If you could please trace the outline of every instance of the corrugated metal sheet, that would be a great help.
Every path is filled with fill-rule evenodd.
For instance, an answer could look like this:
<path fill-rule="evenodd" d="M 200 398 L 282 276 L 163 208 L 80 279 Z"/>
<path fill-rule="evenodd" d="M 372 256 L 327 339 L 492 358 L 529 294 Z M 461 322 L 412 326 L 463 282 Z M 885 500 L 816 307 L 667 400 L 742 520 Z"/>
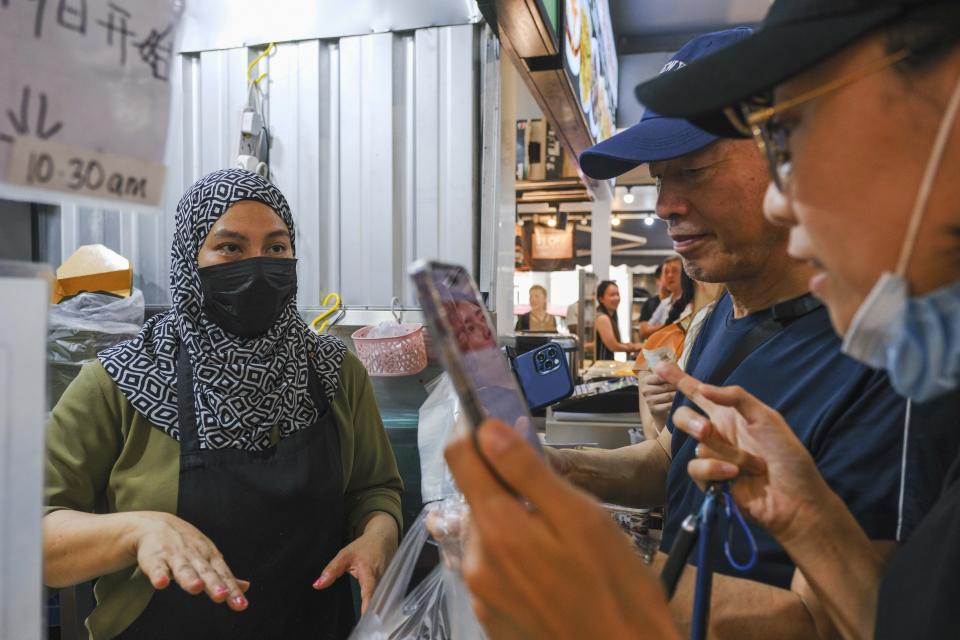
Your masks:
<path fill-rule="evenodd" d="M 182 27 L 181 51 L 201 51 L 260 45 L 273 41 L 296 41 L 393 32 L 412 31 L 421 28 L 476 23 L 482 18 L 476 0 L 353 0 L 348 4 L 326 0 L 273 0 L 268 7 L 258 0 L 203 0 L 199 2 L 187 2 Z"/>
<path fill-rule="evenodd" d="M 311 40 L 279 44 L 276 53 L 260 65 L 270 76 L 265 85 L 267 118 L 273 139 L 270 156 L 273 179 L 289 200 L 297 222 L 301 306 L 317 307 L 326 291 L 339 290 L 348 305 L 387 307 L 394 294 L 410 305 L 415 301 L 405 274 L 408 263 L 417 258 L 440 258 L 477 266 L 480 167 L 478 25 L 462 25 L 325 40 Z M 247 98 L 246 67 L 259 50 L 239 48 L 182 55 L 172 78 L 174 89 L 164 213 L 157 216 L 65 206 L 61 216 L 61 254 L 66 257 L 79 245 L 99 241 L 133 260 L 137 286 L 143 289 L 148 304 L 168 304 L 168 256 L 173 230 L 173 212 L 182 192 L 201 175 L 233 164 L 239 138 L 239 116 Z"/>

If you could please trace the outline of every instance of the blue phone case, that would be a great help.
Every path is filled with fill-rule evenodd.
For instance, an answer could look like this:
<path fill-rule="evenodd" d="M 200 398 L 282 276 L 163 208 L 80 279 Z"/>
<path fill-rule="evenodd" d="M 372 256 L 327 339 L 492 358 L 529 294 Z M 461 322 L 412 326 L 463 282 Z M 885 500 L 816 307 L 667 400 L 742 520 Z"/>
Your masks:
<path fill-rule="evenodd" d="M 572 395 L 574 387 L 566 358 L 561 346 L 553 342 L 548 342 L 516 357 L 513 361 L 513 367 L 530 409 L 535 410 L 562 400 Z"/>

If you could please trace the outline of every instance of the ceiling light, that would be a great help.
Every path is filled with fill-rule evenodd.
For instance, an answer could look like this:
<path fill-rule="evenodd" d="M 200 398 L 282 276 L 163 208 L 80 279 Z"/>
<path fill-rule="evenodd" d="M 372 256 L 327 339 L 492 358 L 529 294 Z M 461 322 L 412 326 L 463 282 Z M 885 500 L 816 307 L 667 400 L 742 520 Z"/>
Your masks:
<path fill-rule="evenodd" d="M 645 225 L 649 227 L 653 226 L 655 221 L 653 216 L 648 216 L 644 218 L 644 221 Z"/>
<path fill-rule="evenodd" d="M 613 227 L 617 227 L 621 225 L 621 220 L 619 216 L 615 215 L 611 217 L 610 222 Z"/>
<path fill-rule="evenodd" d="M 556 216 L 550 216 L 547 220 L 547 225 L 552 228 L 557 226 L 557 220 Z"/>
<path fill-rule="evenodd" d="M 631 204 L 634 202 L 635 198 L 634 194 L 630 192 L 628 192 L 624 194 L 622 199 L 625 204 Z"/>

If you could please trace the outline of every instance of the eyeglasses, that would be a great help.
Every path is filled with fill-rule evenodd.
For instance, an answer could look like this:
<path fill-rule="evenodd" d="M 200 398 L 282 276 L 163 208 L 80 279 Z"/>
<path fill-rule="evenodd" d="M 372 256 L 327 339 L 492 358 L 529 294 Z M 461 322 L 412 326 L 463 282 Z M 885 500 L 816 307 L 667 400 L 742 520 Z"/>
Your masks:
<path fill-rule="evenodd" d="M 752 137 L 760 151 L 767 160 L 771 177 L 778 189 L 782 192 L 790 174 L 791 166 L 791 155 L 789 147 L 790 128 L 775 120 L 775 116 L 798 105 L 808 102 L 845 87 L 867 76 L 891 66 L 907 58 L 911 53 L 907 48 L 890 54 L 863 68 L 772 106 L 768 106 L 746 103 L 725 108 L 724 113 L 735 129 L 741 133 Z M 773 100 L 769 95 L 765 101 L 767 105 Z"/>

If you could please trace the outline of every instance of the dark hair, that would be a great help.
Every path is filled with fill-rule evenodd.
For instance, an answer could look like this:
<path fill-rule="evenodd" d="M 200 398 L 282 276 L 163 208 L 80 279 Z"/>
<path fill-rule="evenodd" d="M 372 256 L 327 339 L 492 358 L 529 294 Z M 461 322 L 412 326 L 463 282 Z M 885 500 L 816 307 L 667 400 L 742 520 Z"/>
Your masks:
<path fill-rule="evenodd" d="M 668 314 L 665 324 L 669 325 L 677 321 L 683 313 L 686 308 L 693 300 L 695 292 L 695 284 L 692 278 L 688 275 L 684 269 L 681 269 L 681 295 L 672 305 Z"/>
<path fill-rule="evenodd" d="M 611 280 L 605 280 L 598 283 L 597 292 L 598 312 L 610 317 L 613 327 L 614 333 L 618 342 L 621 341 L 619 329 L 618 313 L 615 309 L 612 313 L 607 310 L 600 300 L 610 286 L 618 286 L 616 282 Z"/>
<path fill-rule="evenodd" d="M 597 291 L 597 296 L 598 300 L 603 297 L 607 289 L 611 286 L 618 286 L 616 282 L 611 280 L 603 280 L 598 284 Z"/>
<path fill-rule="evenodd" d="M 906 49 L 910 51 L 910 55 L 896 67 L 903 71 L 918 69 L 939 60 L 960 44 L 960 4 L 953 0 L 948 2 L 922 4 L 879 28 L 884 37 L 887 53 L 893 53 Z"/>
<path fill-rule="evenodd" d="M 663 263 L 660 264 L 656 266 L 654 273 L 654 278 L 658 279 L 662 276 Z"/>

